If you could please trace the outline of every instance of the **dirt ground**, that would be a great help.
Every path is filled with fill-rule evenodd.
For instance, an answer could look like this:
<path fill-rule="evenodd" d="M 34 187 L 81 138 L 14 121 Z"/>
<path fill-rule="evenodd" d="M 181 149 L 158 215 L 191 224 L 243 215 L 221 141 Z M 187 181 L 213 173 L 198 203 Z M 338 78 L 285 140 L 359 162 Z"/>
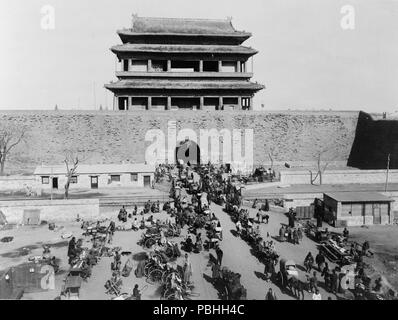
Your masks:
<path fill-rule="evenodd" d="M 59 224 L 62 229 L 55 231 L 50 231 L 47 225 L 35 227 L 22 227 L 0 231 L 0 237 L 13 236 L 14 240 L 9 243 L 0 243 L 0 266 L 1 270 L 27 262 L 29 256 L 42 254 L 42 244 L 51 244 L 51 253 L 60 259 L 62 271 L 56 275 L 56 289 L 45 292 L 24 294 L 23 299 L 35 300 L 46 299 L 54 299 L 59 294 L 68 269 L 67 258 L 67 246 L 68 240 L 62 240 L 61 235 L 66 232 L 72 232 L 74 236 L 81 237 L 82 231 L 78 222 Z M 252 300 L 264 300 L 265 295 L 269 288 L 273 288 L 279 300 L 296 299 L 288 293 L 283 293 L 277 285 L 271 282 L 265 282 L 263 274 L 264 266 L 256 257 L 252 255 L 250 246 L 234 234 L 235 226 L 229 217 L 220 206 L 212 204 L 211 209 L 220 220 L 223 228 L 223 240 L 220 245 L 224 253 L 223 264 L 233 271 L 241 274 L 241 283 L 247 288 L 247 299 Z M 352 238 L 360 242 L 367 238 L 376 254 L 371 263 L 375 270 L 385 276 L 392 285 L 397 285 L 396 264 L 398 260 L 397 252 L 398 244 L 398 226 L 393 226 L 368 228 L 349 228 Z M 211 300 L 219 299 L 218 293 L 211 283 L 211 268 L 209 264 L 210 255 L 216 256 L 214 249 L 196 254 L 192 253 L 190 257 L 193 269 L 194 294 L 190 299 Z M 92 274 L 88 281 L 83 283 L 80 293 L 80 300 L 108 300 L 112 297 L 106 295 L 104 285 L 111 275 L 110 265 L 112 258 L 104 257 L 93 267 Z M 303 279 L 306 275 L 303 267 L 303 260 L 310 250 L 315 257 L 317 253 L 316 243 L 304 236 L 303 240 L 298 246 L 287 242 L 281 243 L 275 241 L 275 247 L 281 258 L 292 259 L 297 263 Z M 131 251 L 135 269 L 145 249 L 137 244 L 143 231 L 116 231 L 111 247 L 118 246 L 122 247 L 122 251 Z M 133 271 L 128 278 L 123 278 L 123 292 L 131 293 L 135 284 L 144 289 L 142 293 L 142 299 L 160 299 L 160 291 L 158 286 L 148 284 L 144 278 L 137 279 Z M 260 224 L 261 235 L 266 240 L 270 240 L 278 234 L 281 223 L 287 224 L 287 219 L 283 213 L 271 210 L 269 224 Z M 331 298 L 336 299 L 337 297 L 325 291 L 320 273 L 317 271 L 320 284 L 320 292 L 323 299 Z M 104 213 L 116 220 L 118 208 L 103 208 Z M 165 213 L 155 214 L 156 219 L 166 220 L 170 218 Z M 188 232 L 184 230 L 180 238 L 174 238 L 173 241 L 182 242 Z M 23 247 L 30 249 L 29 255 L 20 256 Z M 305 300 L 311 299 L 311 293 L 305 292 Z M 252 218 L 256 213 L 256 209 L 249 208 Z M 90 247 L 91 243 L 87 237 L 84 246 Z M 125 256 L 121 258 L 123 266 L 129 256 Z M 174 263 L 181 263 L 182 257 Z M 276 271 L 280 270 L 278 265 Z"/>

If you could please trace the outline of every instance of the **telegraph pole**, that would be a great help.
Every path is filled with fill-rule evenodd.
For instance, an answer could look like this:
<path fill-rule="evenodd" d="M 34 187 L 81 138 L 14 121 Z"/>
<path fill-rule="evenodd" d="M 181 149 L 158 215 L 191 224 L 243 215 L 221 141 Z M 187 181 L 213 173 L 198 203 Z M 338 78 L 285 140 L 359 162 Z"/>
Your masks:
<path fill-rule="evenodd" d="M 388 155 L 387 163 L 386 176 L 385 191 L 386 192 L 388 188 L 388 179 L 389 175 L 390 159 L 390 152 Z"/>
<path fill-rule="evenodd" d="M 51 175 L 50 179 L 51 195 L 51 200 L 53 200 L 53 184 L 52 186 L 53 182 L 53 167 L 51 167 Z"/>

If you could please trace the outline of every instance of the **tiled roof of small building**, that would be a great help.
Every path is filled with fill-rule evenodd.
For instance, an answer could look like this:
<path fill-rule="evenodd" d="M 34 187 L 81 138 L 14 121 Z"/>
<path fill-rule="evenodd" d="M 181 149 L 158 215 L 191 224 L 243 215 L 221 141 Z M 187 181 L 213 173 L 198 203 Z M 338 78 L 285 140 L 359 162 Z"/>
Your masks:
<path fill-rule="evenodd" d="M 333 192 L 331 193 L 325 193 L 325 195 L 339 202 L 390 202 L 394 201 L 394 200 L 380 193 L 376 192 Z"/>
<path fill-rule="evenodd" d="M 214 35 L 221 34 L 229 35 L 238 34 L 246 34 L 246 32 L 236 31 L 233 26 L 230 19 L 220 20 L 222 19 L 199 19 L 177 18 L 166 18 L 144 17 L 133 16 L 132 28 L 127 30 L 120 30 L 123 31 L 129 31 L 133 33 L 138 33 L 181 34 L 201 34 L 205 35 L 214 34 Z"/>
<path fill-rule="evenodd" d="M 178 53 L 228 53 L 243 54 L 252 55 L 257 53 L 258 51 L 249 47 L 233 45 L 173 45 L 151 44 L 124 44 L 122 45 L 118 45 L 111 48 L 112 52 L 116 53 L 121 52 L 155 52 Z"/>
<path fill-rule="evenodd" d="M 210 80 L 206 81 L 202 80 L 169 80 L 157 79 L 143 80 L 121 80 L 120 81 L 105 85 L 106 88 L 111 89 L 126 89 L 130 88 L 141 89 L 186 89 L 190 90 L 195 89 L 238 89 L 259 90 L 264 89 L 263 85 L 246 81 L 228 81 Z"/>
<path fill-rule="evenodd" d="M 141 163 L 137 164 L 81 164 L 77 166 L 76 174 L 106 174 L 137 173 L 147 173 L 155 171 L 155 166 Z M 34 175 L 62 175 L 66 174 L 66 165 L 55 165 L 53 166 L 37 166 L 34 172 Z"/>

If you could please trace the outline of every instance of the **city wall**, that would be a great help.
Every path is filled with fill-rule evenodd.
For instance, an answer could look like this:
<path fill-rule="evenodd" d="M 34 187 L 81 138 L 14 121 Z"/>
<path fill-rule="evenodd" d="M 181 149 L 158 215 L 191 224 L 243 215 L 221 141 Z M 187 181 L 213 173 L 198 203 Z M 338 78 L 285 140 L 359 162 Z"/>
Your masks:
<path fill-rule="evenodd" d="M 145 162 L 145 151 L 152 142 L 145 141 L 145 135 L 148 129 L 161 129 L 167 137 L 168 121 L 176 121 L 177 131 L 188 128 L 195 130 L 199 137 L 199 129 L 235 130 L 253 129 L 254 138 L 253 147 L 254 166 L 270 162 L 270 155 L 274 161 L 304 163 L 315 163 L 317 155 L 321 150 L 328 150 L 323 156 L 334 161 L 346 163 L 354 140 L 359 112 L 309 111 L 205 111 L 179 110 L 177 111 L 127 111 L 123 112 L 103 111 L 0 111 L 0 123 L 13 123 L 19 126 L 24 126 L 28 129 L 25 141 L 16 147 L 10 156 L 6 165 L 6 172 L 32 172 L 37 164 L 63 164 L 65 149 L 78 149 L 84 156 L 85 163 L 120 163 L 124 161 L 137 162 Z"/>
<path fill-rule="evenodd" d="M 322 184 L 363 184 L 386 183 L 386 170 L 364 170 L 354 169 L 352 170 L 326 170 L 322 175 Z M 310 184 L 311 176 L 309 170 L 305 171 L 280 171 L 280 182 L 283 184 Z M 398 183 L 398 170 L 389 170 L 388 179 L 389 183 Z M 314 184 L 320 184 L 319 177 L 315 179 Z M 312 171 L 313 179 L 315 178 L 316 172 Z"/>

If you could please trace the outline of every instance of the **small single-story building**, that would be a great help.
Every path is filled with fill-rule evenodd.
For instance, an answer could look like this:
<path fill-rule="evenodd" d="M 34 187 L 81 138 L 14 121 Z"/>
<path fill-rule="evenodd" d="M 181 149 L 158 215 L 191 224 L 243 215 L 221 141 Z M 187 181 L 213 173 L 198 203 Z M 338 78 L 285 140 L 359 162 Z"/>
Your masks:
<path fill-rule="evenodd" d="M 384 225 L 391 224 L 393 220 L 392 211 L 392 202 L 395 200 L 376 192 L 335 192 L 333 193 L 324 193 L 323 196 L 325 216 L 332 216 L 336 227 L 369 225 L 380 224 Z"/>
<path fill-rule="evenodd" d="M 70 183 L 70 189 L 94 189 L 114 187 L 149 187 L 152 185 L 154 178 L 155 166 L 144 164 L 96 164 L 92 165 L 84 164 L 79 164 L 76 171 L 76 174 L 72 176 Z M 35 169 L 34 174 L 37 183 L 44 189 L 63 189 L 67 179 L 67 172 L 66 165 L 57 165 L 53 166 L 39 166 Z"/>

